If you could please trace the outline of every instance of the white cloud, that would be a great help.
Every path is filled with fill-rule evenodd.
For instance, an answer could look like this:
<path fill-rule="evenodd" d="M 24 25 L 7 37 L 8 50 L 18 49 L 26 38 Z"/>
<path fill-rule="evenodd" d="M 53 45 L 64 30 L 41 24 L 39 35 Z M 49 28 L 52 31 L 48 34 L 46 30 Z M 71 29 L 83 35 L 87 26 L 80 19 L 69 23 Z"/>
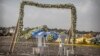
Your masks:
<path fill-rule="evenodd" d="M 79 3 L 79 7 L 78 5 L 77 10 L 81 13 L 86 13 L 90 11 L 91 10 L 92 2 L 91 0 L 87 0 L 85 3 L 80 5 Z"/>
<path fill-rule="evenodd" d="M 96 31 L 94 30 L 98 31 L 96 30 L 100 31 L 100 30 L 99 27 L 100 29 L 99 25 L 96 24 L 100 24 L 100 23 L 95 23 L 98 22 L 99 22 L 99 17 L 100 19 L 99 14 L 100 14 L 99 11 L 100 9 L 99 4 L 99 0 L 94 0 L 96 1 L 92 0 L 74 0 L 76 1 L 72 0 L 61 0 L 63 1 L 59 0 L 60 1 L 56 0 L 52 0 L 48 2 L 47 0 L 31 0 L 33 1 L 43 3 L 52 3 L 50 2 L 58 4 L 56 3 L 65 3 L 63 4 L 68 3 L 72 3 L 76 6 L 77 10 L 77 19 L 78 17 L 77 21 L 78 19 L 77 24 L 77 29 L 80 30 L 92 30 Z M 38 25 L 43 23 L 43 24 L 47 23 L 50 27 L 59 27 L 66 28 L 66 27 L 71 25 L 69 25 L 70 23 L 70 14 L 69 16 L 70 12 L 71 11 L 66 10 L 50 9 L 51 10 L 40 9 L 33 7 L 29 8 L 31 7 L 29 7 L 25 9 L 25 17 L 23 18 L 25 18 L 24 22 L 25 20 L 25 25 L 27 26 Z M 2 17 L 3 25 L 7 26 L 16 25 L 17 20 L 19 15 L 18 12 L 19 14 L 19 8 L 20 2 L 23 0 L 9 0 L 11 1 L 6 0 L 2 0 L 2 3 L 0 3 L 0 8 L 2 5 L 3 9 L 3 12 L 2 10 L 3 14 L 2 14 L 3 16 Z M 43 18 L 42 20 L 38 20 L 42 18 Z M 12 21 L 13 22 L 8 22 L 8 21 Z M 1 12 L 0 14 L 1 16 Z M 69 19 L 66 19 L 67 18 Z M 38 23 L 40 24 L 37 24 Z M 96 28 L 97 27 L 99 28 Z"/>
<path fill-rule="evenodd" d="M 41 8 L 43 9 L 39 8 L 31 7 L 29 8 L 28 6 L 26 9 L 25 7 L 25 12 L 24 23 L 25 27 L 29 26 L 32 27 L 33 26 L 47 24 L 49 27 L 54 28 L 58 27 L 59 28 L 64 28 L 67 29 L 65 28 L 70 26 L 70 20 L 71 22 L 70 17 L 71 19 L 70 14 L 70 10 L 62 9 L 64 10 L 60 9 L 45 9 Z"/>

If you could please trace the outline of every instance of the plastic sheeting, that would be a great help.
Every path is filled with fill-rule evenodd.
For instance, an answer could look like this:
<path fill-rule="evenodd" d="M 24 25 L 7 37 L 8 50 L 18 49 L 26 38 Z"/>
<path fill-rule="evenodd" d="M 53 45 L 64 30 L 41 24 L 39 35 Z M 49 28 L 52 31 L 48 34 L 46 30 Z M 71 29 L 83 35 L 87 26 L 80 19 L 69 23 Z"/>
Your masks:
<path fill-rule="evenodd" d="M 54 41 L 55 40 L 57 39 L 59 34 L 56 32 L 46 32 L 41 29 L 40 29 L 33 31 L 32 34 L 33 39 L 35 37 L 36 38 L 40 38 L 37 36 L 40 36 L 48 38 L 49 35 L 51 35 L 51 37 Z"/>

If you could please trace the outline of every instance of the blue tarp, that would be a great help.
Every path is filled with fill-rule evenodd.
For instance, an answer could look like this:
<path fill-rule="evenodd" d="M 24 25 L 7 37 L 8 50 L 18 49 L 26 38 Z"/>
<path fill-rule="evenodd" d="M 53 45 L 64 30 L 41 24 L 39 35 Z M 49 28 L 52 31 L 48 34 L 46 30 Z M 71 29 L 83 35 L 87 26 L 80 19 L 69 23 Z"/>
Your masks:
<path fill-rule="evenodd" d="M 38 29 L 32 32 L 32 37 L 35 38 L 33 37 L 38 38 L 38 36 L 47 37 L 49 36 L 47 35 L 52 35 L 53 40 L 56 40 L 58 38 L 59 34 L 56 32 L 46 32 L 41 29 Z"/>

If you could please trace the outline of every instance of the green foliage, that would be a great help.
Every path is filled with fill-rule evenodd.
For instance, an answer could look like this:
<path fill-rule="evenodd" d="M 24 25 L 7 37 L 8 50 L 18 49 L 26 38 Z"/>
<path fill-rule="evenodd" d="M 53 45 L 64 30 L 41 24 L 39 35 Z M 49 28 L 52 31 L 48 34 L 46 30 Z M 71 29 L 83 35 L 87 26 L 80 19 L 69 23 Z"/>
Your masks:
<path fill-rule="evenodd" d="M 31 29 L 30 27 L 29 29 L 22 31 L 22 35 L 26 34 L 30 31 L 34 29 L 34 28 Z"/>
<path fill-rule="evenodd" d="M 48 39 L 49 42 L 52 42 L 53 40 L 53 35 L 49 35 L 47 39 Z"/>

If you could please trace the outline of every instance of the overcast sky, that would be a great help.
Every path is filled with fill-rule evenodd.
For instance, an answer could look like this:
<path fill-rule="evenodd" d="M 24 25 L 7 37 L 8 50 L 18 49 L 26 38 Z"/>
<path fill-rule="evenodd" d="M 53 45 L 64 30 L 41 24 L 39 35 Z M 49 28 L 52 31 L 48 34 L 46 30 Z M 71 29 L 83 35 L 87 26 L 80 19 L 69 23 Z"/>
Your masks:
<path fill-rule="evenodd" d="M 47 9 L 42 8 L 38 8 L 33 6 L 34 7 L 30 6 L 25 6 L 25 10 L 24 13 L 25 11 L 24 22 L 24 27 L 33 27 L 41 25 L 48 25 L 48 27 L 53 28 L 58 28 L 69 29 L 70 27 L 70 20 L 71 22 L 70 17 L 71 19 L 70 14 L 71 16 L 70 10 L 66 9 L 68 10 L 64 9 L 51 9 L 45 8 Z M 90 30 L 95 31 L 100 31 L 100 7 L 99 8 L 100 4 L 100 0 L 30 0 L 32 1 L 41 3 L 52 4 L 58 4 L 62 3 L 63 4 L 67 3 L 71 3 L 75 5 L 77 9 L 77 29 L 79 30 L 92 31 Z M 22 0 L 0 0 L 0 26 L 7 26 L 5 27 L 11 26 L 15 26 L 17 22 L 19 15 L 19 7 Z"/>

